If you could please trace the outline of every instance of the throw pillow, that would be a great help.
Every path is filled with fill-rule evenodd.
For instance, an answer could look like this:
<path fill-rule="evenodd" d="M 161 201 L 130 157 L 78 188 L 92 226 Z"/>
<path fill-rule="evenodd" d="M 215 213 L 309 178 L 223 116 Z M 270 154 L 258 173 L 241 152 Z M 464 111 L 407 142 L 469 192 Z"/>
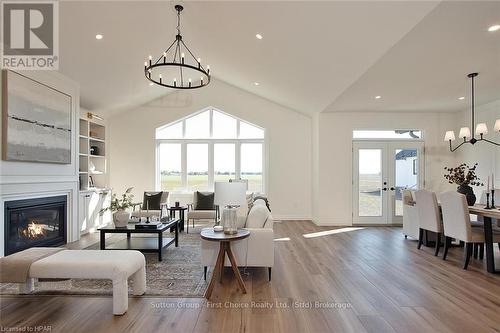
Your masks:
<path fill-rule="evenodd" d="M 270 214 L 268 210 L 265 205 L 254 205 L 250 211 L 247 217 L 246 226 L 248 228 L 263 228 Z"/>
<path fill-rule="evenodd" d="M 195 192 L 196 200 L 196 206 L 193 208 L 196 210 L 210 210 L 214 209 L 214 193 L 210 192 L 201 192 L 197 191 Z"/>
<path fill-rule="evenodd" d="M 252 193 L 246 194 L 246 199 L 248 207 L 248 213 L 249 213 L 253 205 L 253 198 L 254 196 L 253 191 Z"/>
<path fill-rule="evenodd" d="M 162 197 L 163 192 L 144 192 L 144 197 L 143 201 L 142 210 L 160 210 L 161 199 Z"/>

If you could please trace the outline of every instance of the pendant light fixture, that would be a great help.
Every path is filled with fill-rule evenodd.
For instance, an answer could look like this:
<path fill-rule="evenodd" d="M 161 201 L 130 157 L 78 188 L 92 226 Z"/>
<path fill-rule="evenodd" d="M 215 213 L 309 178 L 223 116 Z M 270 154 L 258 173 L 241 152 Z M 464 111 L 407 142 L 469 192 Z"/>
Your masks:
<path fill-rule="evenodd" d="M 452 145 L 452 141 L 455 141 L 455 135 L 454 131 L 450 130 L 445 133 L 444 141 L 449 141 L 449 147 L 451 152 L 455 151 L 463 145 L 467 143 L 474 145 L 475 143 L 483 141 L 500 147 L 500 143 L 497 143 L 484 138 L 484 135 L 488 134 L 488 129 L 486 123 L 479 123 L 476 127 L 475 116 L 475 97 L 474 82 L 474 78 L 478 76 L 478 73 L 471 73 L 467 75 L 471 80 L 471 128 L 467 127 L 462 127 L 459 132 L 459 138 L 464 140 L 457 147 L 453 148 Z M 497 119 L 494 125 L 494 132 L 500 132 L 500 119 Z M 474 130 L 474 127 L 476 132 L 470 132 Z"/>
<path fill-rule="evenodd" d="M 173 6 L 177 12 L 177 33 L 173 42 L 159 57 L 155 58 L 150 55 L 144 65 L 144 73 L 147 79 L 153 83 L 165 87 L 179 89 L 193 89 L 203 87 L 210 83 L 210 66 L 203 67 L 201 59 L 196 57 L 186 45 L 183 40 L 180 29 L 180 17 L 181 13 L 184 8 L 180 5 Z"/>

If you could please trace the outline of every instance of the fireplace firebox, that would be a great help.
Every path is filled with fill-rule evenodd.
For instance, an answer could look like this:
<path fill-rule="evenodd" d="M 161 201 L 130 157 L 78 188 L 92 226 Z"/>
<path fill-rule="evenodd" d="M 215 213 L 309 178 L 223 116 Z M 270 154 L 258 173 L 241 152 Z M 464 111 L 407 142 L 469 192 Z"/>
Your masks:
<path fill-rule="evenodd" d="M 67 196 L 55 196 L 49 197 L 10 201 L 5 202 L 4 211 L 5 251 L 5 255 L 12 254 L 31 247 L 46 247 L 64 245 L 66 242 L 67 202 Z"/>

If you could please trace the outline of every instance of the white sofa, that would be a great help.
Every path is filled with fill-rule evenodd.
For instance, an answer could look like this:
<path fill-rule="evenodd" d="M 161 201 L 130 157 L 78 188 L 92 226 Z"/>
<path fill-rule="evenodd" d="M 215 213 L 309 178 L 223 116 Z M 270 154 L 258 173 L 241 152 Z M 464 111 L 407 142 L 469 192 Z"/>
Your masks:
<path fill-rule="evenodd" d="M 238 241 L 231 242 L 231 248 L 236 259 L 238 266 L 247 267 L 268 267 L 269 281 L 271 278 L 271 270 L 274 264 L 274 242 L 273 219 L 263 200 L 256 200 L 253 206 L 247 216 L 240 216 L 238 219 L 238 227 L 244 227 L 251 232 L 248 238 Z M 219 243 L 202 240 L 202 256 L 201 260 L 205 270 L 205 279 L 206 279 L 207 266 L 214 267 L 219 250 Z M 226 266 L 231 266 L 229 260 L 226 255 L 224 262 Z"/>
<path fill-rule="evenodd" d="M 415 200 L 414 193 L 410 190 L 403 190 L 403 233 L 405 237 L 410 236 L 411 238 L 418 239 L 419 233 L 419 219 L 416 205 L 415 204 Z"/>

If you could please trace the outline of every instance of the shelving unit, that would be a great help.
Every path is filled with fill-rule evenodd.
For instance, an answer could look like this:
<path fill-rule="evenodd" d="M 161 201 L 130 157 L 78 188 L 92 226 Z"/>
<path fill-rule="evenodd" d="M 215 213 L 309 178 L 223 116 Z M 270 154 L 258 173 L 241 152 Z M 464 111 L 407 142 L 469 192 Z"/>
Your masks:
<path fill-rule="evenodd" d="M 80 120 L 79 145 L 79 164 L 80 190 L 86 190 L 94 188 L 106 188 L 106 129 L 104 125 L 84 118 L 80 119 Z"/>

